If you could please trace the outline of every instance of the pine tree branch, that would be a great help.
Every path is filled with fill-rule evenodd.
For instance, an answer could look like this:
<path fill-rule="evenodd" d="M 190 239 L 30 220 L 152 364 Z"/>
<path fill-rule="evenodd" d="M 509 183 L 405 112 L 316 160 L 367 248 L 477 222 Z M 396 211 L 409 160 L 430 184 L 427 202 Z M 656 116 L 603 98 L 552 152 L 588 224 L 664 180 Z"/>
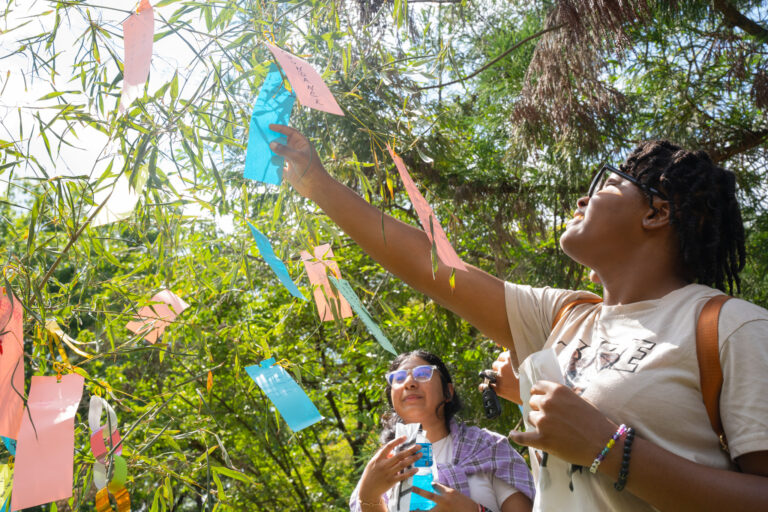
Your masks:
<path fill-rule="evenodd" d="M 745 32 L 758 38 L 763 42 L 768 42 L 768 30 L 756 22 L 748 18 L 734 7 L 729 0 L 713 0 L 713 5 L 716 10 L 723 14 L 725 20 L 728 25 L 738 27 Z"/>

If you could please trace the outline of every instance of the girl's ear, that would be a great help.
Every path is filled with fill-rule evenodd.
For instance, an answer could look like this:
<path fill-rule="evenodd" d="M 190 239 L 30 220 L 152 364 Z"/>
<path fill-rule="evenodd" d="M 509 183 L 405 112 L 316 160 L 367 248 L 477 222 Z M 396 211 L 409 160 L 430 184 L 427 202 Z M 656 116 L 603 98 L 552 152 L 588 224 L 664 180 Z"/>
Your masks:
<path fill-rule="evenodd" d="M 454 393 L 454 387 L 452 383 L 448 383 L 446 392 L 445 394 L 446 402 L 448 402 L 452 401 Z"/>

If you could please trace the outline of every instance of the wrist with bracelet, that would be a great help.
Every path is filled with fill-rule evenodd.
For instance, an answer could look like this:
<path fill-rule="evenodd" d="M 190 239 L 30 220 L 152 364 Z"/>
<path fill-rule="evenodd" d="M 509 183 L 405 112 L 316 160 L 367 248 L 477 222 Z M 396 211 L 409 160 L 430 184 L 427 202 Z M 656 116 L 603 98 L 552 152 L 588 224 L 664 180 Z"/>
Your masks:
<path fill-rule="evenodd" d="M 634 429 L 623 424 L 621 424 L 603 449 L 595 458 L 590 468 L 591 473 L 596 473 L 600 465 L 604 460 L 610 450 L 620 438 L 624 437 L 624 441 L 621 465 L 617 481 L 614 484 L 614 488 L 618 491 L 622 491 L 626 485 L 629 472 L 629 466 L 631 455 L 631 451 L 635 433 Z"/>

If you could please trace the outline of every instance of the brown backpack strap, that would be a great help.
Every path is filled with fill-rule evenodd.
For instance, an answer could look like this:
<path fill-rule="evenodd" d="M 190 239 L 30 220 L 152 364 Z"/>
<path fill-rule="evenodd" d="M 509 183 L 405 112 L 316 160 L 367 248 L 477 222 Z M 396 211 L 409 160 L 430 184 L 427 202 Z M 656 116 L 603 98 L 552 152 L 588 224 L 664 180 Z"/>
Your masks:
<path fill-rule="evenodd" d="M 719 399 L 723 382 L 723 377 L 719 354 L 718 328 L 719 316 L 722 307 L 725 302 L 733 297 L 726 295 L 718 295 L 708 300 L 701 312 L 698 319 L 696 333 L 697 356 L 700 370 L 700 380 L 703 399 L 712 428 L 719 437 L 722 449 L 728 451 L 726 438 L 720 417 Z"/>
<path fill-rule="evenodd" d="M 561 319 L 569 313 L 573 307 L 584 303 L 597 304 L 602 302 L 602 298 L 581 298 L 566 304 L 559 310 L 554 319 L 551 326 L 551 329 L 554 329 Z"/>

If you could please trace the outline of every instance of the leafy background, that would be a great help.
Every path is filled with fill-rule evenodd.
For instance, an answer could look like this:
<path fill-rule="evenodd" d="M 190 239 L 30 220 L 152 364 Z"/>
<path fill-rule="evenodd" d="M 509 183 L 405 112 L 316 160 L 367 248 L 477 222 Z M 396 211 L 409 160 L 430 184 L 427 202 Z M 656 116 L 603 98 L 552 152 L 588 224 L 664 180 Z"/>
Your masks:
<path fill-rule="evenodd" d="M 399 351 L 424 348 L 445 356 L 466 403 L 465 420 L 503 432 L 515 426 L 520 416 L 510 405 L 494 422 L 483 419 L 475 374 L 494 360 L 499 349 L 470 326 L 376 266 L 316 208 L 285 187 L 266 186 L 241 178 L 250 110 L 271 59 L 263 43 L 270 40 L 310 61 L 324 76 L 347 115 L 341 118 L 296 106 L 291 123 L 311 137 L 330 172 L 386 212 L 416 225 L 417 219 L 384 148 L 388 142 L 402 155 L 464 260 L 511 281 L 566 287 L 589 287 L 584 269 L 565 258 L 556 241 L 598 163 L 619 161 L 641 139 L 666 137 L 689 147 L 704 148 L 737 175 L 748 231 L 749 257 L 740 295 L 761 305 L 768 306 L 768 219 L 765 196 L 768 85 L 768 8 L 760 1 L 657 2 L 652 0 L 622 1 L 366 0 L 214 1 L 164 0 L 155 5 L 155 50 L 150 82 L 124 116 L 116 110 L 122 83 L 122 23 L 132 6 L 116 2 L 10 0 L 0 19 L 0 177 L 8 187 L 0 202 L 0 235 L 6 247 L 2 277 L 25 307 L 26 375 L 51 375 L 62 356 L 50 346 L 45 323 L 55 319 L 90 357 L 82 357 L 64 347 L 73 370 L 86 376 L 86 391 L 76 421 L 74 497 L 50 506 L 54 510 L 92 510 L 94 498 L 86 412 L 90 393 L 105 395 L 117 409 L 126 446 L 132 502 L 136 510 L 341 510 L 377 443 L 378 419 L 384 411 L 382 376 L 390 359 L 356 318 L 320 324 L 313 304 L 294 300 L 262 261 L 245 223 L 248 218 L 267 235 L 305 293 L 311 293 L 297 254 L 313 245 L 331 242 L 342 271 Z M 293 434 L 243 368 L 272 355 L 284 360 L 326 420 Z M 124 327 L 154 292 L 169 287 L 192 305 L 152 347 Z M 141 198 L 132 214 L 120 222 L 92 228 L 90 220 L 117 176 L 128 181 Z"/>

